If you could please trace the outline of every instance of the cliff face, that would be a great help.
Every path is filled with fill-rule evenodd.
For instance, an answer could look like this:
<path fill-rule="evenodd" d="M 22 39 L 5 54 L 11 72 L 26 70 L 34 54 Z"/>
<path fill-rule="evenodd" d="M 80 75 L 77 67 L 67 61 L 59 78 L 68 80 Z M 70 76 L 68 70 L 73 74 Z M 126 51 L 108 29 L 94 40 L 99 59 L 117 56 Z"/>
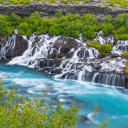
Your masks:
<path fill-rule="evenodd" d="M 9 15 L 14 12 L 15 13 L 20 16 L 22 17 L 29 16 L 30 16 L 32 12 L 33 14 L 33 12 L 38 11 L 42 17 L 45 16 L 53 16 L 57 11 L 62 10 L 64 14 L 68 13 L 69 12 L 74 13 L 72 14 L 77 13 L 78 13 L 82 15 L 83 14 L 92 13 L 96 15 L 99 19 L 103 17 L 107 14 L 110 14 L 114 16 L 114 18 L 117 14 L 121 13 L 128 12 L 128 9 L 124 9 L 114 10 L 110 8 L 106 7 L 98 6 L 93 5 L 95 4 L 89 5 L 65 5 L 59 4 L 55 5 L 53 4 L 49 4 L 45 2 L 38 2 L 36 3 L 32 3 L 26 6 L 13 6 L 15 5 L 7 6 L 0 6 L 0 13 L 5 15 Z"/>

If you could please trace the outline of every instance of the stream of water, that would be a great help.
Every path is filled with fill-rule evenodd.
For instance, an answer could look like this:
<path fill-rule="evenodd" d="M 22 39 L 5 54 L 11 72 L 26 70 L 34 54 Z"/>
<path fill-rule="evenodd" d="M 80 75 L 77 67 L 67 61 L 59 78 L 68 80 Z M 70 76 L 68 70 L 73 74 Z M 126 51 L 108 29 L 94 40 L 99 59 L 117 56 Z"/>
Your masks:
<path fill-rule="evenodd" d="M 70 80 L 64 80 L 54 79 L 44 75 L 43 74 L 32 69 L 29 69 L 23 66 L 11 65 L 0 64 L 0 74 L 3 79 L 5 82 L 5 87 L 12 88 L 13 82 L 15 82 L 16 86 L 17 89 L 18 87 L 18 91 L 17 91 L 19 95 L 27 95 L 28 91 L 32 96 L 36 92 L 36 90 L 39 95 L 42 93 L 42 89 L 47 89 L 48 91 L 48 96 L 45 98 L 48 100 L 53 97 L 57 97 L 57 99 L 61 102 L 63 102 L 65 106 L 69 106 L 69 104 L 73 101 L 79 101 L 82 107 L 79 112 L 81 116 L 86 116 L 90 117 L 91 113 L 93 113 L 95 103 L 99 104 L 100 111 L 86 127 L 90 128 L 92 124 L 94 127 L 96 124 L 99 125 L 99 122 L 103 122 L 105 118 L 106 119 L 110 118 L 109 123 L 107 128 L 128 128 L 128 121 L 127 123 L 128 117 L 128 96 L 127 92 L 128 92 L 125 88 L 119 88 L 112 86 L 97 84 L 94 83 L 77 80 L 78 81 Z M 80 121 L 79 120 L 78 127 L 79 128 L 83 128 L 81 127 L 85 124 Z"/>

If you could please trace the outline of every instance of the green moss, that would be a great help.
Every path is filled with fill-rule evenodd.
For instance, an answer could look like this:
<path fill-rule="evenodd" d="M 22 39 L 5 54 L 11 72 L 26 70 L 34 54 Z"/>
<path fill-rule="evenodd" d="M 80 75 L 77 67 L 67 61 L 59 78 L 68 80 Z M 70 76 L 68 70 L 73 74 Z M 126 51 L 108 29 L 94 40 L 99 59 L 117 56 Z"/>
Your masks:
<path fill-rule="evenodd" d="M 84 0 L 84 3 L 89 3 L 91 1 L 89 0 Z"/>
<path fill-rule="evenodd" d="M 108 56 L 110 51 L 112 50 L 112 44 L 101 44 L 96 41 L 88 41 L 87 44 L 87 46 L 90 46 L 96 48 L 100 53 L 100 54 Z"/>
<path fill-rule="evenodd" d="M 125 73 L 128 75 L 128 62 L 127 60 L 126 65 Z"/>
<path fill-rule="evenodd" d="M 60 53 L 58 56 L 58 58 L 62 58 L 64 55 L 64 53 Z"/>
<path fill-rule="evenodd" d="M 54 52 L 51 56 L 52 58 L 56 58 L 57 52 Z"/>
<path fill-rule="evenodd" d="M 122 56 L 128 57 L 128 51 L 121 54 L 124 55 Z"/>

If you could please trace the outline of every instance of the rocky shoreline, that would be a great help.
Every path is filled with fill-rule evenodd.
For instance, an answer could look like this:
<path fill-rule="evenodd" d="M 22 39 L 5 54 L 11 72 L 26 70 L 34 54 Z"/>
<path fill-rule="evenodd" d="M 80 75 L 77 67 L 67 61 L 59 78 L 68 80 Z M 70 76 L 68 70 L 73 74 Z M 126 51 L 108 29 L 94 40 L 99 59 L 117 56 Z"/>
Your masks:
<path fill-rule="evenodd" d="M 42 17 L 47 16 L 49 17 L 54 16 L 54 15 L 57 11 L 62 10 L 63 14 L 65 14 L 69 12 L 74 13 L 72 14 L 78 13 L 82 15 L 85 14 L 89 13 L 93 13 L 100 21 L 105 15 L 110 14 L 114 17 L 116 17 L 118 14 L 126 12 L 127 14 L 128 12 L 128 8 L 122 9 L 113 10 L 112 8 L 103 6 L 98 6 L 96 2 L 94 2 L 90 4 L 81 5 L 69 4 L 66 5 L 62 4 L 50 4 L 46 2 L 33 2 L 30 4 L 25 6 L 19 5 L 18 6 L 14 5 L 2 6 L 1 4 L 0 9 L 0 14 L 7 15 L 9 15 L 14 12 L 16 14 L 22 17 L 26 17 L 30 16 L 33 12 L 38 11 L 39 13 Z"/>

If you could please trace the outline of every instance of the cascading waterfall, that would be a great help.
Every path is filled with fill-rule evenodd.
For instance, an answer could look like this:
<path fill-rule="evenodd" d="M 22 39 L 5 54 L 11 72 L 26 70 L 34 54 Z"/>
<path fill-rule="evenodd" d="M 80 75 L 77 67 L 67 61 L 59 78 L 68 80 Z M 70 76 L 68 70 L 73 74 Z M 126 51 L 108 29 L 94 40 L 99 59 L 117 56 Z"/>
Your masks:
<path fill-rule="evenodd" d="M 113 47 L 113 51 L 119 53 L 120 54 L 124 52 L 128 51 L 128 40 L 122 41 L 123 40 L 119 40 L 115 43 L 117 44 Z"/>
<path fill-rule="evenodd" d="M 16 40 L 16 35 L 14 34 L 10 37 L 6 34 L 4 38 L 4 41 L 1 40 L 0 44 L 1 48 L 0 53 L 0 58 L 2 58 L 2 57 L 6 59 L 6 53 L 10 50 L 12 50 L 12 53 L 14 48 L 15 48 Z"/>
<path fill-rule="evenodd" d="M 55 73 L 54 78 L 76 79 L 79 80 L 88 81 L 105 84 L 119 86 L 125 87 L 126 83 L 126 79 L 124 74 L 122 76 L 123 72 L 122 68 L 125 68 L 125 64 L 126 60 L 119 58 L 118 59 L 107 57 L 99 60 L 98 57 L 100 54 L 98 50 L 94 48 L 86 46 L 86 41 L 85 43 L 82 39 L 82 35 L 80 33 L 80 37 L 79 39 L 75 39 L 70 37 L 58 36 L 54 36 L 52 37 L 47 34 L 45 34 L 38 36 L 33 34 L 28 40 L 26 36 L 22 37 L 28 41 L 28 48 L 23 54 L 23 55 L 13 58 L 8 64 L 16 64 L 23 65 L 27 66 L 31 68 L 46 69 L 49 74 Z M 108 35 L 110 36 L 104 38 L 100 36 L 101 32 L 99 32 L 94 40 L 95 40 L 102 44 L 113 43 L 114 39 L 112 35 Z M 123 43 L 124 42 L 117 41 L 117 45 L 113 47 L 113 51 L 111 52 L 118 52 L 118 50 L 117 46 L 127 45 L 127 42 Z M 9 43 L 13 41 L 7 41 L 7 45 L 9 44 L 12 48 L 14 47 L 14 43 Z M 102 66 L 97 70 L 95 67 L 98 65 Z M 14 39 L 15 35 L 13 36 L 12 36 L 10 40 Z M 35 37 L 36 38 L 40 39 L 37 41 L 35 41 Z M 73 43 L 72 47 L 70 45 Z M 108 72 L 112 72 L 113 73 L 108 73 Z M 4 47 L 3 50 L 5 49 Z"/>

